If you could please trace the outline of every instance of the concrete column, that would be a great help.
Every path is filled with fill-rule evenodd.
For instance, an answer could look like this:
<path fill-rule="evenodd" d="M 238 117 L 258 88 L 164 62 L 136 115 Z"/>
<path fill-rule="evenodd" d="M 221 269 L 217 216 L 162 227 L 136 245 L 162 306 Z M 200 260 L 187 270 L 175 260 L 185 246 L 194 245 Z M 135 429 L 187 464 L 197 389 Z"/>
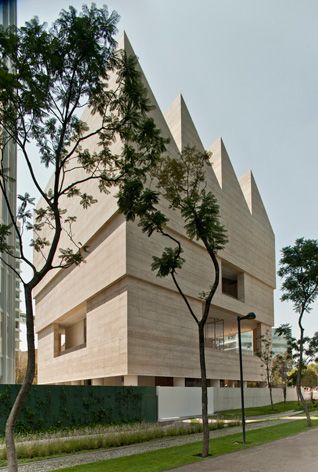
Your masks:
<path fill-rule="evenodd" d="M 103 386 L 104 384 L 104 378 L 95 378 L 97 379 L 92 379 L 92 385 L 95 386 Z"/>
<path fill-rule="evenodd" d="M 138 386 L 138 376 L 136 375 L 125 375 L 124 378 L 124 386 Z"/>
<path fill-rule="evenodd" d="M 122 377 L 118 376 L 116 377 L 105 377 L 103 380 L 103 385 L 106 386 L 123 386 Z"/>
<path fill-rule="evenodd" d="M 220 379 L 210 379 L 210 386 L 213 387 L 218 387 L 219 389 L 220 385 Z"/>
<path fill-rule="evenodd" d="M 185 378 L 183 377 L 174 377 L 173 380 L 173 386 L 182 387 L 186 386 L 185 385 Z"/>

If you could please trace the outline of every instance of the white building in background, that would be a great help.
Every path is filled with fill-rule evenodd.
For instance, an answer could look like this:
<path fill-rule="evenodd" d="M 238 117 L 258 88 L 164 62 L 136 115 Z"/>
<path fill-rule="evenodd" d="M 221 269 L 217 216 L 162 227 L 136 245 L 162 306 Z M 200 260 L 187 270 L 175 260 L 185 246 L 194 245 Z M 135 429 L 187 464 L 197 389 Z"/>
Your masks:
<path fill-rule="evenodd" d="M 274 356 L 280 354 L 285 354 L 287 351 L 287 341 L 286 337 L 282 336 L 277 336 L 279 335 L 275 333 L 275 328 L 273 328 L 272 331 L 272 351 Z"/>
<path fill-rule="evenodd" d="M 278 336 L 275 332 L 276 328 L 272 328 L 272 348 L 273 356 L 286 353 L 287 349 L 287 339 L 283 336 Z M 254 349 L 253 348 L 253 334 L 250 330 L 249 332 L 243 332 L 241 336 L 242 347 L 242 351 L 246 353 L 253 353 Z M 238 339 L 238 335 L 237 334 L 230 336 L 224 336 L 224 350 L 233 351 L 238 351 L 239 347 Z"/>
<path fill-rule="evenodd" d="M 16 352 L 19 348 L 19 320 L 20 298 L 20 287 L 19 280 L 10 268 L 4 263 L 0 261 L 0 383 L 15 383 L 15 360 Z M 8 196 L 11 207 L 16 214 L 16 164 L 17 160 L 16 155 L 16 146 L 12 143 L 8 143 L 5 148 L 3 157 L 4 161 L 4 167 L 9 168 L 10 175 L 14 180 L 7 184 L 9 188 Z M 10 25 L 16 24 L 16 19 L 17 9 L 16 0 L 0 0 L 0 24 L 6 27 Z M 6 204 L 1 194 L 0 196 L 0 222 L 6 224 L 11 223 Z M 2 257 L 5 261 L 11 264 L 17 264 L 13 259 L 9 260 L 8 256 L 3 254 Z M 15 234 L 12 234 L 9 244 L 16 247 Z M 20 266 L 15 266 L 18 270 Z"/>

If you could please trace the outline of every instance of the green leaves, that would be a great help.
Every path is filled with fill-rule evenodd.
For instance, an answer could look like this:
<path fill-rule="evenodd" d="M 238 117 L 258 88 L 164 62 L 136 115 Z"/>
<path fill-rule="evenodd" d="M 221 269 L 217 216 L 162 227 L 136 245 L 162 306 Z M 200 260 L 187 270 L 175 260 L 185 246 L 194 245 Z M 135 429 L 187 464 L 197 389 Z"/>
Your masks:
<path fill-rule="evenodd" d="M 34 199 L 28 194 L 19 197 L 20 203 L 17 216 L 21 225 L 17 225 L 15 215 L 11 212 L 12 223 L 18 233 L 21 257 L 32 267 L 35 274 L 37 269 L 25 256 L 22 237 L 24 228 L 33 232 L 32 248 L 43 255 L 44 270 L 39 269 L 42 278 L 51 267 L 58 247 L 61 232 L 66 232 L 73 249 L 67 248 L 60 254 L 61 266 L 80 263 L 82 248 L 74 241 L 72 227 L 75 222 L 73 215 L 62 218 L 66 211 L 63 207 L 64 197 L 70 198 L 77 197 L 80 204 L 85 210 L 97 201 L 95 194 L 85 189 L 85 182 L 96 179 L 96 185 L 101 192 L 108 193 L 113 185 L 117 185 L 122 196 L 123 207 L 132 220 L 139 211 L 147 211 L 142 223 L 148 234 L 163 226 L 166 219 L 155 207 L 158 200 L 155 193 L 151 194 L 143 191 L 146 175 L 164 150 L 166 141 L 162 137 L 153 120 L 148 114 L 151 108 L 137 65 L 136 58 L 116 49 L 115 36 L 119 17 L 116 12 L 109 12 L 106 7 L 98 8 L 93 4 L 78 11 L 72 7 L 62 11 L 51 27 L 34 18 L 20 28 L 0 29 L 0 123 L 6 142 L 10 139 L 16 144 L 26 162 L 34 187 L 42 199 L 41 207 L 33 209 Z M 48 188 L 42 187 L 37 179 L 37 167 L 41 164 L 52 169 L 53 175 Z M 82 116 L 90 117 L 89 124 L 77 117 L 83 107 L 89 105 L 89 111 Z M 6 182 L 10 180 L 9 171 L 0 165 L 0 177 Z M 28 154 L 31 142 L 36 151 L 32 157 Z M 5 244 L 6 235 L 4 226 L 2 248 L 10 250 Z M 128 199 L 133 200 L 135 207 L 128 210 Z M 6 143 L 3 138 L 0 143 L 2 151 Z"/>
<path fill-rule="evenodd" d="M 121 187 L 118 196 L 118 204 L 120 209 L 125 215 L 127 220 L 134 221 L 136 217 L 139 217 L 139 225 L 148 236 L 151 236 L 153 232 L 163 230 L 168 220 L 166 216 L 157 208 L 159 201 L 159 193 L 156 191 L 149 188 L 144 188 L 143 183 L 137 178 L 127 180 L 124 186 Z"/>
<path fill-rule="evenodd" d="M 88 247 L 84 246 L 75 251 L 73 249 L 69 248 L 64 249 L 62 248 L 59 249 L 59 255 L 60 263 L 63 268 L 65 268 L 69 267 L 73 265 L 79 265 L 83 260 L 83 251 L 86 252 Z"/>
<path fill-rule="evenodd" d="M 93 204 L 97 202 L 97 200 L 91 195 L 86 194 L 88 193 L 82 193 L 80 203 L 83 208 L 86 209 L 92 205 Z"/>
<path fill-rule="evenodd" d="M 292 336 L 292 330 L 290 324 L 283 324 L 276 328 L 275 333 L 286 338 L 287 342 L 287 353 L 289 357 L 295 361 L 299 362 L 300 353 L 300 349 L 302 348 L 304 357 L 304 363 L 309 362 L 316 359 L 318 351 L 318 333 L 315 333 L 313 337 L 304 336 L 302 340 L 296 338 Z"/>
<path fill-rule="evenodd" d="M 190 239 L 202 240 L 206 242 L 212 250 L 216 252 L 224 247 L 227 241 L 226 230 L 220 221 L 219 208 L 216 198 L 211 192 L 206 193 L 206 189 L 203 189 L 199 198 L 195 201 L 191 196 L 185 199 L 179 206 L 181 209 L 181 214 L 184 218 L 186 231 Z"/>
<path fill-rule="evenodd" d="M 295 245 L 282 248 L 282 257 L 280 261 L 280 268 L 277 274 L 283 278 L 282 289 L 282 300 L 292 301 L 296 313 L 310 312 L 312 303 L 316 300 L 318 293 L 318 240 L 300 238 L 296 240 Z"/>
<path fill-rule="evenodd" d="M 30 246 L 33 247 L 34 251 L 38 252 L 42 252 L 45 248 L 50 246 L 50 241 L 45 237 L 38 237 L 40 236 L 33 238 L 31 241 Z"/>
<path fill-rule="evenodd" d="M 7 242 L 8 237 L 11 235 L 12 227 L 12 225 L 0 224 L 0 253 L 7 253 L 11 254 L 13 249 Z"/>
<path fill-rule="evenodd" d="M 167 157 L 163 159 L 159 175 L 159 183 L 158 187 L 173 209 L 179 211 L 184 221 L 184 226 L 189 238 L 203 241 L 207 248 L 215 253 L 223 248 L 227 242 L 226 231 L 220 220 L 219 207 L 216 198 L 212 192 L 207 190 L 206 173 L 207 166 L 209 165 L 209 154 L 205 152 L 201 152 L 191 147 L 186 147 L 178 158 Z"/>
<path fill-rule="evenodd" d="M 185 260 L 180 256 L 183 251 L 178 248 L 174 248 L 165 248 L 160 258 L 159 257 L 153 256 L 153 262 L 151 267 L 153 271 L 157 271 L 156 275 L 159 277 L 165 277 L 171 273 L 175 273 L 176 269 L 181 268 Z"/>

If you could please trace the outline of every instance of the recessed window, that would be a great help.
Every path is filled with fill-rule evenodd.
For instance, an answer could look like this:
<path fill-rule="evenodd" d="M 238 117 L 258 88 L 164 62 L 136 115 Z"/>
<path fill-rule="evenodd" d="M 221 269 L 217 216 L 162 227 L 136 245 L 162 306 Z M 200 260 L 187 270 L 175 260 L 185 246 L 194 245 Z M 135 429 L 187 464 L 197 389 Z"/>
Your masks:
<path fill-rule="evenodd" d="M 237 299 L 244 301 L 244 273 L 238 269 L 231 265 L 223 261 L 222 264 L 222 293 Z"/>
<path fill-rule="evenodd" d="M 57 356 L 71 352 L 81 348 L 86 347 L 86 316 L 83 318 L 82 316 L 80 320 L 74 320 L 67 322 L 67 321 L 56 326 L 55 345 L 55 355 Z"/>

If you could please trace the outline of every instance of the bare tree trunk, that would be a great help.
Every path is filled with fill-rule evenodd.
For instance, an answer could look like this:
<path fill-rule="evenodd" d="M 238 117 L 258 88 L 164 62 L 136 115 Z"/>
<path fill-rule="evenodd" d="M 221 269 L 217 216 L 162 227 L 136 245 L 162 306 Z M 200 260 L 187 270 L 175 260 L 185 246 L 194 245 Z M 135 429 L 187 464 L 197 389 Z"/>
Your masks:
<path fill-rule="evenodd" d="M 270 381 L 269 385 L 270 399 L 270 401 L 272 410 L 274 410 L 274 407 L 272 393 L 272 385 Z"/>
<path fill-rule="evenodd" d="M 301 380 L 303 364 L 303 347 L 304 329 L 302 325 L 302 318 L 303 312 L 302 312 L 299 318 L 298 324 L 299 324 L 301 334 L 300 339 L 299 356 L 299 360 L 296 385 L 298 398 L 300 400 L 306 416 L 308 428 L 312 426 L 312 423 L 310 415 L 306 401 L 304 399 L 301 389 Z"/>
<path fill-rule="evenodd" d="M 267 382 L 269 390 L 270 396 L 270 402 L 272 410 L 274 409 L 272 394 L 272 385 L 271 381 L 270 374 L 269 366 L 267 364 L 266 368 L 267 378 Z"/>
<path fill-rule="evenodd" d="M 32 290 L 26 283 L 24 286 L 26 313 L 27 336 L 28 356 L 28 360 L 26 372 L 26 375 L 13 405 L 6 423 L 5 434 L 8 465 L 8 472 L 18 472 L 18 464 L 17 460 L 14 436 L 14 429 L 19 414 L 26 400 L 28 394 L 31 388 L 35 372 L 35 357 L 34 334 L 34 325 L 32 299 Z"/>
<path fill-rule="evenodd" d="M 206 372 L 205 349 L 204 328 L 204 324 L 198 323 L 199 335 L 199 345 L 200 359 L 201 379 L 202 401 L 202 418 L 203 434 L 202 457 L 207 457 L 209 454 L 209 435 L 208 412 L 208 406 L 207 383 Z"/>

